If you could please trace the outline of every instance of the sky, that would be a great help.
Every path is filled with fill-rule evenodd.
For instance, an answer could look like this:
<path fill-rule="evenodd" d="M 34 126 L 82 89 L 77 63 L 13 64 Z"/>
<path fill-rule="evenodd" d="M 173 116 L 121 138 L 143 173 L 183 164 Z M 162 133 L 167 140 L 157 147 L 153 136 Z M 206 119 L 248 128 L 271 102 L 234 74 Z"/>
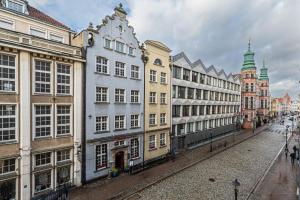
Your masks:
<path fill-rule="evenodd" d="M 107 15 L 112 15 L 114 7 L 121 2 L 128 13 L 129 24 L 134 27 L 138 40 L 142 42 L 148 39 L 161 41 L 172 49 L 172 56 L 184 51 L 191 61 L 201 59 L 206 66 L 214 65 L 218 69 L 224 69 L 226 73 L 239 73 L 243 62 L 243 55 L 247 49 L 248 41 L 251 37 L 251 47 L 255 54 L 256 68 L 260 69 L 264 60 L 269 71 L 270 87 L 272 97 L 282 97 L 286 91 L 295 99 L 300 92 L 300 0 L 252 0 L 248 1 L 240 0 L 126 0 L 28 0 L 30 4 L 65 24 L 75 31 L 79 31 L 86 28 L 91 21 L 95 26 L 102 23 L 102 19 Z"/>

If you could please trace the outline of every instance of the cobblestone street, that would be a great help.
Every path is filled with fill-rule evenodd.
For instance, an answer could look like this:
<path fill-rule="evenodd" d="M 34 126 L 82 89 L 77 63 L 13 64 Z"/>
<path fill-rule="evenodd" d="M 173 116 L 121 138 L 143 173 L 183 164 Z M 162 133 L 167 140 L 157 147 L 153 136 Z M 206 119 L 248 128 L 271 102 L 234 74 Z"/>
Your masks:
<path fill-rule="evenodd" d="M 148 188 L 140 192 L 136 197 L 147 200 L 158 199 L 214 199 L 220 199 L 228 200 L 234 198 L 234 190 L 232 185 L 232 181 L 237 178 L 241 184 L 239 191 L 239 199 L 245 199 L 253 187 L 277 155 L 285 142 L 284 128 L 276 125 L 266 131 L 219 154 L 196 165 L 187 169 L 182 172 Z"/>

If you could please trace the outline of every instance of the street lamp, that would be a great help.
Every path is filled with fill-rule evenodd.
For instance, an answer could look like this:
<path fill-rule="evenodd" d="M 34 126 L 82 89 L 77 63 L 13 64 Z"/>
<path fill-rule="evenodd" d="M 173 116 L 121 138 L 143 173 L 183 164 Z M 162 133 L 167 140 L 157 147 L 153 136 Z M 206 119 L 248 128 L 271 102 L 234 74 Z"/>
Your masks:
<path fill-rule="evenodd" d="M 232 182 L 233 186 L 234 186 L 234 190 L 235 200 L 237 200 L 238 192 L 238 188 L 241 184 L 240 183 L 236 178 L 235 181 Z"/>

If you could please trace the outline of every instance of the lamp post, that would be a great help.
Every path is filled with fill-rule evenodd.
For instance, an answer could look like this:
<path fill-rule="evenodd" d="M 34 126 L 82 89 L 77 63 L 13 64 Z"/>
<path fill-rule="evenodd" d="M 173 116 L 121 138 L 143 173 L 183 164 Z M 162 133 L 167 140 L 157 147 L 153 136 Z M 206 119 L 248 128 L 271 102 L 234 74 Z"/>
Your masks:
<path fill-rule="evenodd" d="M 240 185 L 240 183 L 236 178 L 235 181 L 232 182 L 233 186 L 234 186 L 234 190 L 235 200 L 237 200 L 238 194 L 238 189 Z"/>

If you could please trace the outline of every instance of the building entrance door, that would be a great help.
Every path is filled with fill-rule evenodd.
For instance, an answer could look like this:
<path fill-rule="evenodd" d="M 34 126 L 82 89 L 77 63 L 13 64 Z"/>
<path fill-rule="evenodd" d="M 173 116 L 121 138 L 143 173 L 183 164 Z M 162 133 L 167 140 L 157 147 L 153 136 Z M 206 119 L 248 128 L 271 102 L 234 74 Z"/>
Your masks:
<path fill-rule="evenodd" d="M 115 168 L 116 168 L 121 171 L 125 170 L 124 169 L 124 153 L 125 152 L 121 151 L 115 154 Z"/>

